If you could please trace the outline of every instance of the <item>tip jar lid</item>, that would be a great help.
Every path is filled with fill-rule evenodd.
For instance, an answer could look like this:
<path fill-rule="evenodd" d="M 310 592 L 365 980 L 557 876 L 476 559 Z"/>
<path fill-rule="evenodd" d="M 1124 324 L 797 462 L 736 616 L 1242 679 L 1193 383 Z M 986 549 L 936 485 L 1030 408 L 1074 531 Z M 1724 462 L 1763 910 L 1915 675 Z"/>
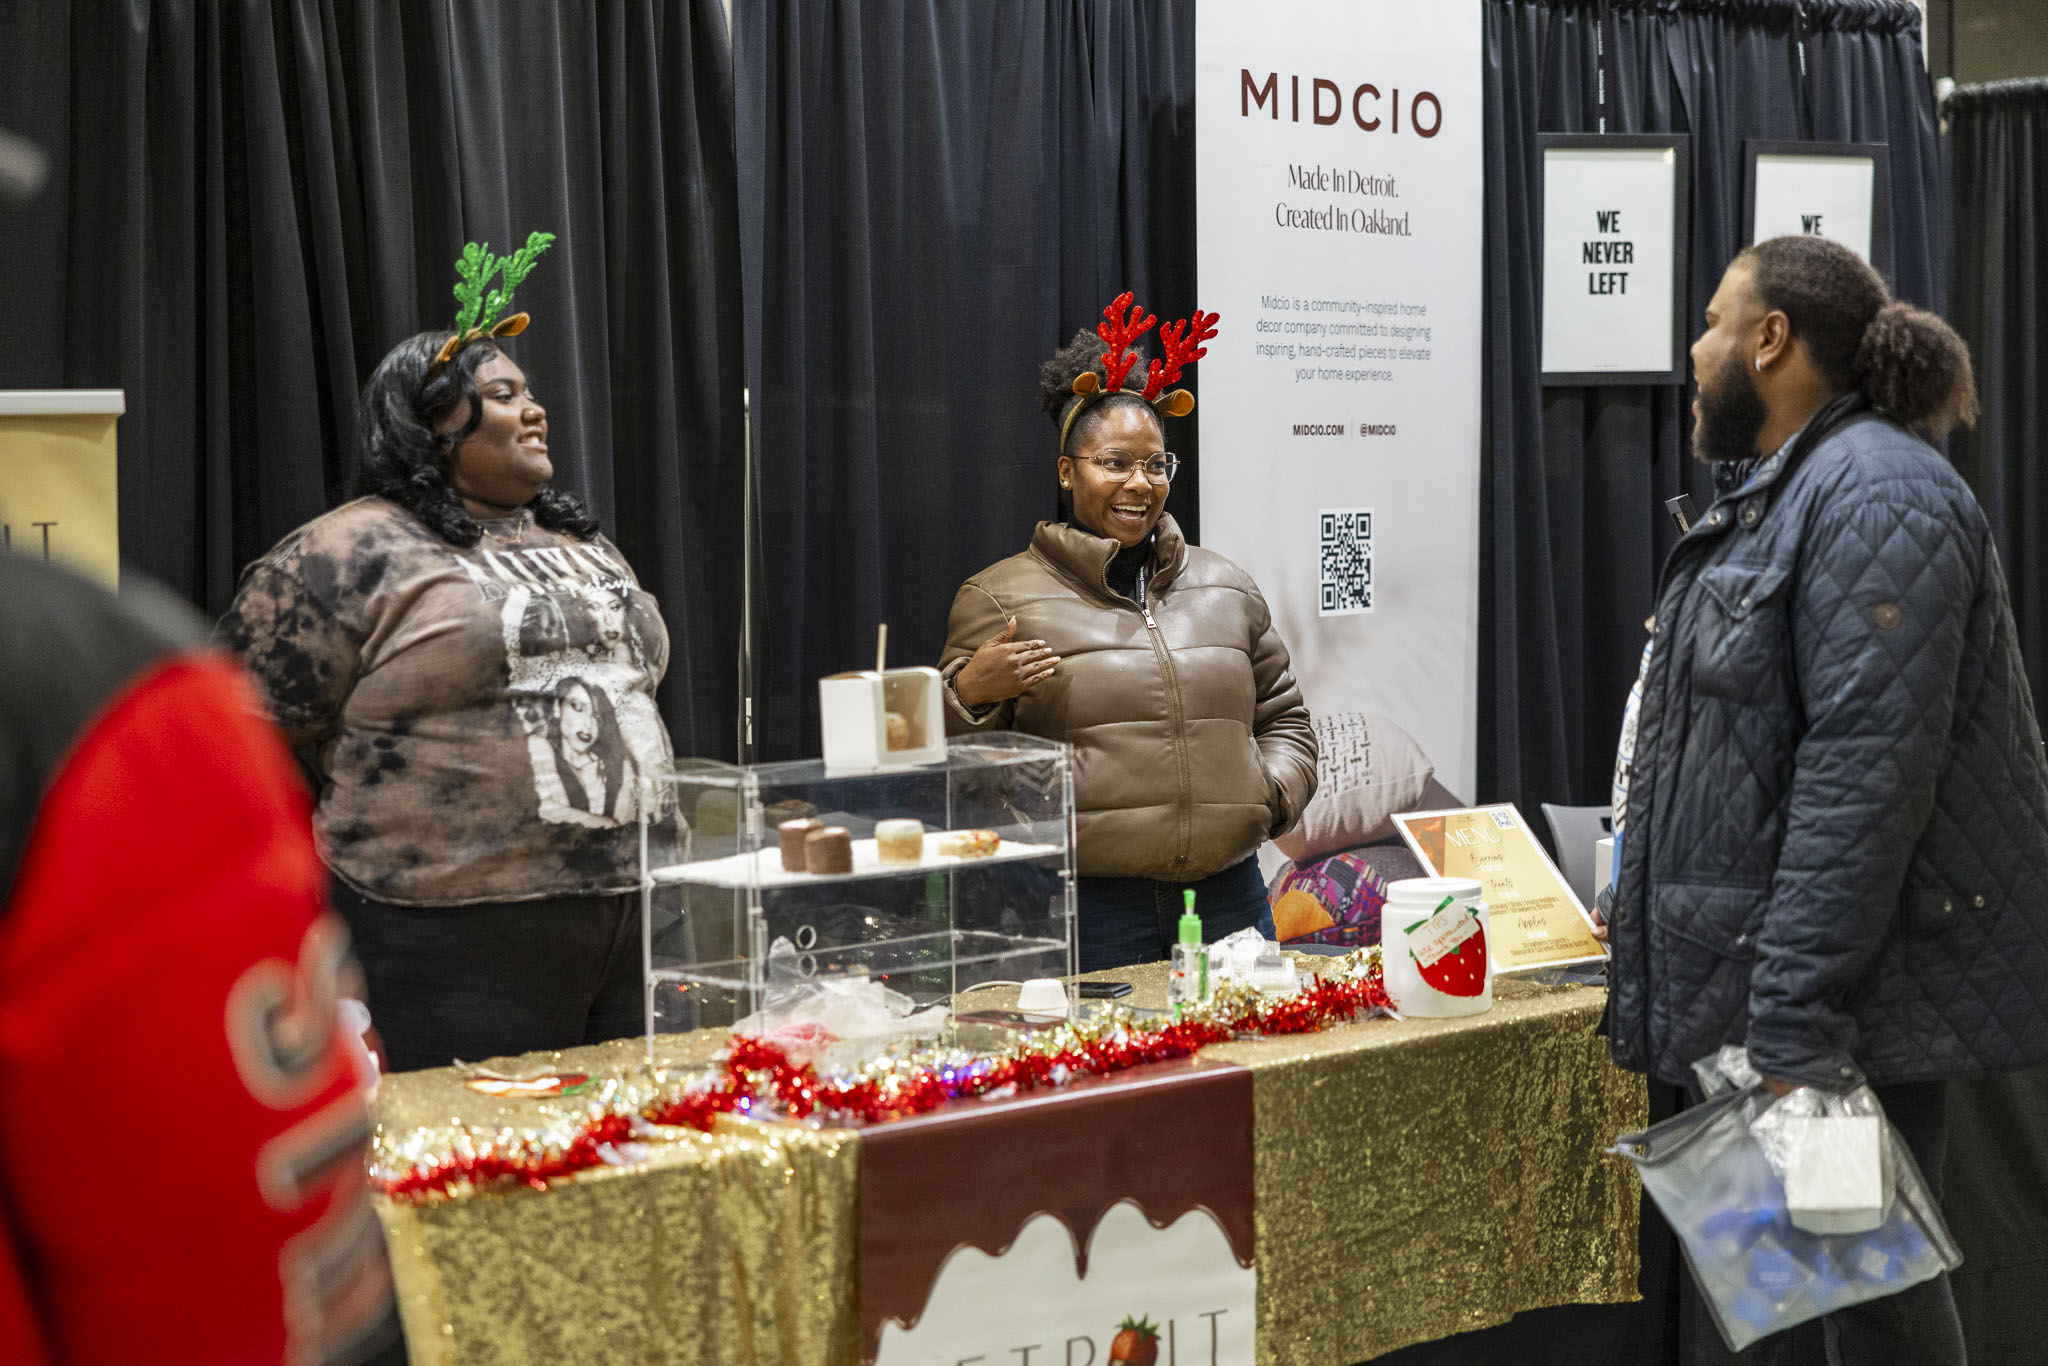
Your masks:
<path fill-rule="evenodd" d="M 1397 880 L 1389 884 L 1387 893 L 1388 901 L 1439 903 L 1447 898 L 1460 902 L 1478 901 L 1481 897 L 1483 888 L 1477 879 L 1448 877 L 1427 877 Z"/>

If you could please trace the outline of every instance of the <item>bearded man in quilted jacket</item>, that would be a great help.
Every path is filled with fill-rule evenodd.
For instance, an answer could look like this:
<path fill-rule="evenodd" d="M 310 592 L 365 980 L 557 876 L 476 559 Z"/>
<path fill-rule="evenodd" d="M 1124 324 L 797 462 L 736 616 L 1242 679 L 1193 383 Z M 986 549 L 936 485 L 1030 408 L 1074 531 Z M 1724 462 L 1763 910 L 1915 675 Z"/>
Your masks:
<path fill-rule="evenodd" d="M 1607 1030 L 1617 1063 L 1678 1085 L 1691 1081 L 1690 1064 L 1728 1044 L 1742 1045 L 1772 1091 L 1871 1084 L 1938 1194 L 1945 1143 L 1946 1078 L 2048 1060 L 2048 769 L 1989 524 L 1961 478 L 1921 437 L 1975 417 L 1975 393 L 1965 346 L 1940 319 L 1891 298 L 1881 277 L 1846 248 L 1818 238 L 1785 237 L 1744 250 L 1726 270 L 1695 345 L 1695 456 L 1715 466 L 1719 497 L 1679 542 L 1664 570 L 1643 667 L 1624 727 L 1616 781 L 1617 871 L 1607 915 L 1612 954 Z M 1946 1276 L 1822 1321 L 1829 1362 L 1962 1362 L 1964 1348 Z M 1750 1349 L 1766 1361 L 1808 1360 L 1790 1332 Z"/>

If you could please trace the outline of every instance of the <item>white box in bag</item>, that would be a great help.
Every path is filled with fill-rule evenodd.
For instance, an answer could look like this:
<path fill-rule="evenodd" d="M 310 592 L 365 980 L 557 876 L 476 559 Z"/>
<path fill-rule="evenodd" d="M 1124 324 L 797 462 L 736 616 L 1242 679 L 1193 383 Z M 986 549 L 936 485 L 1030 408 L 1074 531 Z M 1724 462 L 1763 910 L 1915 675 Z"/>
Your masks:
<path fill-rule="evenodd" d="M 1786 1120 L 1786 1135 L 1791 1141 L 1792 1160 L 1787 1168 L 1785 1186 L 1788 1211 L 1793 1226 L 1813 1233 L 1853 1233 L 1876 1229 L 1884 1223 L 1882 1164 L 1883 1121 L 1876 1115 L 1791 1117 Z"/>

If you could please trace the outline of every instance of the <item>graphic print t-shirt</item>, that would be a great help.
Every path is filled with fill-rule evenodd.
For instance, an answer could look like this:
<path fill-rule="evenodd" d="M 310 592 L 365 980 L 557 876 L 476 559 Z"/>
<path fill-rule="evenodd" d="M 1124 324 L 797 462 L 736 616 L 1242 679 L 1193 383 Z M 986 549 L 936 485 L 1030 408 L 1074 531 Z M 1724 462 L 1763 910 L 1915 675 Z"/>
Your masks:
<path fill-rule="evenodd" d="M 297 531 L 250 568 L 216 634 L 243 657 L 293 744 L 316 744 L 323 781 L 315 822 L 333 872 L 368 898 L 401 904 L 443 905 L 631 890 L 638 885 L 638 778 L 670 753 L 653 694 L 667 663 L 668 639 L 657 608 L 609 540 L 583 541 L 539 527 L 528 514 L 496 524 L 474 548 L 447 544 L 407 511 L 379 497 L 345 504 Z"/>

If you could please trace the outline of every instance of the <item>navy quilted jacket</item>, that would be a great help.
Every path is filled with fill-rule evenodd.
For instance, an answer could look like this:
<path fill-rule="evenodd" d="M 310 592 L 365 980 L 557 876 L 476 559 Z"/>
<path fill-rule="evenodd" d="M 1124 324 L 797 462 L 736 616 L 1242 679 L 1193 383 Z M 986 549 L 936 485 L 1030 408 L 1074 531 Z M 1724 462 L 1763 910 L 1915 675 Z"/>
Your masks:
<path fill-rule="evenodd" d="M 1762 1073 L 1828 1088 L 1942 1078 L 2048 1060 L 2048 765 L 2018 651 L 2007 592 L 1986 519 L 1962 480 L 1938 454 L 1906 431 L 1846 398 L 1824 410 L 1792 449 L 1765 460 L 1747 486 L 1721 497 L 1672 552 L 1660 587 L 1612 910 L 1608 1034 L 1617 1063 L 1676 1083 L 1690 1080 L 1689 1064 L 1726 1043 L 1744 1043 Z"/>

